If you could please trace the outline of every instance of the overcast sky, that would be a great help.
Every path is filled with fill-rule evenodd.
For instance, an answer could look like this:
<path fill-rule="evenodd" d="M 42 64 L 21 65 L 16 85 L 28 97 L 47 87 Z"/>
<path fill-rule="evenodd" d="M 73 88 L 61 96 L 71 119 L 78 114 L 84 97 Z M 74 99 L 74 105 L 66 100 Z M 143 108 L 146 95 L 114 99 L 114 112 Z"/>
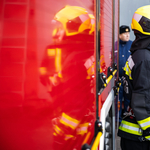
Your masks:
<path fill-rule="evenodd" d="M 137 9 L 138 8 L 146 5 L 150 5 L 150 0 L 120 0 L 120 26 L 123 25 L 128 25 L 130 28 L 131 30 L 131 27 L 132 17 L 134 13 Z M 135 37 L 133 33 L 133 31 L 131 31 L 130 38 L 132 41 L 136 38 Z"/>

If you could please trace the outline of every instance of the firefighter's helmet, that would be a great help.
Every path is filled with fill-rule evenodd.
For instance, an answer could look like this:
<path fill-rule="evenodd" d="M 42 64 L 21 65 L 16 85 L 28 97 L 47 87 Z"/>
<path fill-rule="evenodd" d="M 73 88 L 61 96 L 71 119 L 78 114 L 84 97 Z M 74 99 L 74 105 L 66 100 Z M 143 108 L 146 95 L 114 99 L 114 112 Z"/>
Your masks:
<path fill-rule="evenodd" d="M 55 15 L 54 20 L 60 22 L 62 25 L 66 35 L 67 36 L 78 35 L 76 34 L 82 33 L 86 31 L 87 31 L 89 35 L 90 34 L 94 33 L 94 16 L 92 14 L 88 14 L 88 12 L 84 8 L 76 6 L 70 6 L 68 5 L 66 6 L 62 9 Z"/>
<path fill-rule="evenodd" d="M 131 26 L 132 30 L 136 30 L 142 33 L 142 34 L 149 35 L 150 35 L 150 5 L 146 5 L 146 6 L 141 7 L 136 10 L 133 16 Z"/>

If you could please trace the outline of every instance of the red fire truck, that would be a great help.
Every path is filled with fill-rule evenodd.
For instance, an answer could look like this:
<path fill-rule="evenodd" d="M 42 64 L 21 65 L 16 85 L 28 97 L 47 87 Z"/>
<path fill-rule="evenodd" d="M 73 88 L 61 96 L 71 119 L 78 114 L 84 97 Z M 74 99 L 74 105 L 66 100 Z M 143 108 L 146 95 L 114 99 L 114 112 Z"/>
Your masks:
<path fill-rule="evenodd" d="M 116 55 L 118 50 L 119 3 L 119 0 L 0 0 L 0 149 L 4 150 L 77 150 L 86 149 L 115 150 L 115 132 L 117 124 L 117 100 L 116 96 L 118 92 L 119 82 L 117 74 L 117 59 Z"/>

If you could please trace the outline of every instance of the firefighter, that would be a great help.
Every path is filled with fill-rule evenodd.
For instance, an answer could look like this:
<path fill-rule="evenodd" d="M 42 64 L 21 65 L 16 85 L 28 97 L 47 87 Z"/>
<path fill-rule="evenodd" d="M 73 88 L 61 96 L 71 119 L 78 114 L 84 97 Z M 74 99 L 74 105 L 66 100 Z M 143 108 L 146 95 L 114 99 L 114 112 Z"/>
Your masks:
<path fill-rule="evenodd" d="M 130 54 L 130 50 L 132 42 L 130 39 L 130 30 L 129 26 L 123 25 L 121 27 L 120 25 L 119 31 L 120 29 L 119 40 L 120 38 L 119 43 L 119 77 L 122 78 L 123 70 L 123 68 Z M 122 83 L 119 91 L 119 100 L 120 104 L 119 117 L 119 123 L 120 123 L 122 119 L 122 115 L 125 111 L 126 112 L 128 104 L 129 104 L 129 100 L 127 99 L 125 93 L 124 95 L 123 85 Z M 122 105 L 122 101 L 124 98 L 124 109 L 123 111 Z"/>
<path fill-rule="evenodd" d="M 131 27 L 136 37 L 132 44 L 130 51 L 131 51 L 131 54 L 128 59 L 125 65 L 124 70 L 124 77 L 123 81 L 124 85 L 124 89 L 127 95 L 127 96 L 130 100 L 130 106 L 128 107 L 128 111 L 124 117 L 119 127 L 118 135 L 121 137 L 121 146 L 122 150 L 149 150 L 150 148 L 150 5 L 149 5 L 138 8 L 135 12 L 132 19 Z"/>

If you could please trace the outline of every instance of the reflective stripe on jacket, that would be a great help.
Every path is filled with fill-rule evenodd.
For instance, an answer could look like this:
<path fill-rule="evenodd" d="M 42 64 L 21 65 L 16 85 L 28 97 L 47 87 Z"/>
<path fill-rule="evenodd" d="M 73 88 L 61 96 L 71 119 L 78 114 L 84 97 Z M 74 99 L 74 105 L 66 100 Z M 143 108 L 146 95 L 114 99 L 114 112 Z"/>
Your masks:
<path fill-rule="evenodd" d="M 131 56 L 130 55 L 125 65 L 123 78 L 124 90 L 128 96 L 128 97 L 131 101 L 131 107 L 133 110 L 136 121 L 134 125 L 131 120 L 125 121 L 124 118 L 119 128 L 119 136 L 124 137 L 124 136 L 125 134 L 127 136 L 134 135 L 135 139 L 131 139 L 134 140 L 138 140 L 138 136 L 143 136 L 141 130 L 142 132 L 142 129 L 144 134 L 146 130 L 147 135 L 143 135 L 146 139 L 150 140 L 150 51 L 146 49 L 136 50 Z M 132 138 L 130 137 L 125 137 L 126 138 L 130 139 Z"/>
<path fill-rule="evenodd" d="M 141 136 L 142 135 L 142 131 L 139 125 L 134 123 L 133 123 L 123 120 L 120 125 L 119 128 L 119 129 L 128 133 L 136 135 L 140 135 Z"/>
<path fill-rule="evenodd" d="M 142 130 L 136 121 L 135 117 L 129 116 L 128 116 L 124 118 L 123 119 L 119 127 L 118 132 L 118 136 L 129 139 L 130 140 L 139 141 L 139 138 L 143 137 L 142 136 Z"/>

